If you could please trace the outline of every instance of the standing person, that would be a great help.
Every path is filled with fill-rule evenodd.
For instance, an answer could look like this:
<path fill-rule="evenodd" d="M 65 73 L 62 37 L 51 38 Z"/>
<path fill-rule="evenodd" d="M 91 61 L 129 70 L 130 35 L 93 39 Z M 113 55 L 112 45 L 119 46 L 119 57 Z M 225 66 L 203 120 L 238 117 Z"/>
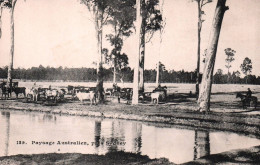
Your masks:
<path fill-rule="evenodd" d="M 127 104 L 130 104 L 131 93 L 130 89 L 127 89 L 127 95 L 126 96 L 127 100 Z"/>
<path fill-rule="evenodd" d="M 246 95 L 247 99 L 250 99 L 252 95 L 252 91 L 250 89 L 249 87 Z"/>
<path fill-rule="evenodd" d="M 36 89 L 37 86 L 35 81 L 32 87 L 32 89 Z"/>
<path fill-rule="evenodd" d="M 116 91 L 118 99 L 118 103 L 120 103 L 120 87 L 117 86 L 117 90 Z"/>

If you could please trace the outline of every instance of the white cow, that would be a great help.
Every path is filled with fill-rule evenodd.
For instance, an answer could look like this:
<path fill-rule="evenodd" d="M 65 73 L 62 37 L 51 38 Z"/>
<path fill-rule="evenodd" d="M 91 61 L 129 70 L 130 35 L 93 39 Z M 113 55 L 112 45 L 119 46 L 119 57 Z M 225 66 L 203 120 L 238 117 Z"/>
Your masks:
<path fill-rule="evenodd" d="M 151 102 L 154 103 L 158 104 L 159 102 L 160 93 L 151 93 Z"/>
<path fill-rule="evenodd" d="M 35 88 L 30 88 L 32 89 L 27 88 L 26 89 L 25 94 L 26 92 L 26 96 L 27 100 L 28 98 L 33 101 L 37 101 L 38 100 L 37 96 L 38 94 L 38 90 Z"/>
<path fill-rule="evenodd" d="M 85 100 L 90 100 L 92 106 L 93 102 L 96 106 L 96 96 L 94 92 L 92 91 L 88 92 L 90 93 L 77 92 L 76 95 L 76 96 L 82 103 L 84 99 Z"/>

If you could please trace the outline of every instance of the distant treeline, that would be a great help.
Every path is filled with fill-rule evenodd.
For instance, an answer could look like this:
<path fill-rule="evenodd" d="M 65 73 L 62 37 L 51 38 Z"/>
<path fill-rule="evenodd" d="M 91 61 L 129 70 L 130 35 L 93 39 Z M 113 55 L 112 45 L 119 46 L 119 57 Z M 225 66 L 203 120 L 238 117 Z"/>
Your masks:
<path fill-rule="evenodd" d="M 97 72 L 95 68 L 66 68 L 60 67 L 56 68 L 52 67 L 46 67 L 40 66 L 38 67 L 34 67 L 26 69 L 22 68 L 18 68 L 13 70 L 12 75 L 13 79 L 36 80 L 55 81 L 53 80 L 72 81 L 92 81 L 90 82 L 96 81 L 97 76 Z M 238 84 L 256 84 L 260 85 L 260 76 L 256 77 L 255 75 L 249 75 L 242 78 L 240 76 L 236 71 L 231 74 L 224 74 L 219 71 L 214 75 L 214 82 L 212 83 L 219 84 L 231 83 Z M 179 71 L 169 70 L 163 70 L 160 74 L 160 82 L 167 83 L 196 83 L 196 72 L 187 72 L 183 70 Z M 117 81 L 120 81 L 120 77 L 125 82 L 132 82 L 133 78 L 133 71 L 130 67 L 125 67 L 121 72 L 121 76 L 117 74 Z M 156 82 L 156 72 L 155 68 L 150 70 L 145 70 L 144 74 L 144 78 L 145 82 Z M 104 81 L 113 81 L 113 74 L 112 69 L 105 69 L 105 67 L 103 71 L 104 77 Z M 2 67 L 4 68 L 0 68 L 0 78 L 3 79 L 7 78 L 7 67 Z"/>

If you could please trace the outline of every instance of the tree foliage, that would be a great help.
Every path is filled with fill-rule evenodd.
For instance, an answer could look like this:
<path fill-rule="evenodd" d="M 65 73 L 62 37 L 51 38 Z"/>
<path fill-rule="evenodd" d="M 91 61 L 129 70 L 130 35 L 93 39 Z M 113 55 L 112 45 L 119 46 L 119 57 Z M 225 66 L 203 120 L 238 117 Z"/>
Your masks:
<path fill-rule="evenodd" d="M 12 4 L 10 0 L 0 0 L 0 39 L 2 35 L 2 13 L 4 8 L 11 8 L 12 6 Z"/>
<path fill-rule="evenodd" d="M 145 30 L 145 33 L 148 34 L 146 39 L 146 43 L 150 41 L 153 36 L 155 32 L 161 29 L 165 26 L 165 22 L 163 20 L 162 14 L 159 8 L 159 0 L 149 0 L 145 1 L 145 3 L 146 4 L 141 6 L 142 10 L 141 14 L 145 21 L 144 25 L 143 23 L 142 25 Z"/>
<path fill-rule="evenodd" d="M 234 56 L 236 52 L 236 51 L 230 48 L 227 48 L 224 50 L 227 57 L 226 56 L 225 62 L 226 60 L 227 65 L 224 66 L 228 69 L 228 75 L 229 73 L 229 69 L 232 67 L 231 64 L 235 59 Z"/>
<path fill-rule="evenodd" d="M 247 76 L 247 75 L 251 73 L 252 69 L 252 63 L 251 59 L 250 59 L 247 57 L 246 57 L 240 67 L 242 72 Z"/>

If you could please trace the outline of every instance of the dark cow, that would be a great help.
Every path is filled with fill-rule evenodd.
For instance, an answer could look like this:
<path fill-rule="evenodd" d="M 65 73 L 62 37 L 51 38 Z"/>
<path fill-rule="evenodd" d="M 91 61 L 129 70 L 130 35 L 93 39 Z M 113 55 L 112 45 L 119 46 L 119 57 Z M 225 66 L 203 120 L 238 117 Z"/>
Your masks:
<path fill-rule="evenodd" d="M 18 98 L 18 96 L 20 93 L 24 95 L 25 98 L 26 96 L 26 88 L 24 87 L 15 87 L 14 86 L 13 91 L 16 95 L 16 98 Z"/>

